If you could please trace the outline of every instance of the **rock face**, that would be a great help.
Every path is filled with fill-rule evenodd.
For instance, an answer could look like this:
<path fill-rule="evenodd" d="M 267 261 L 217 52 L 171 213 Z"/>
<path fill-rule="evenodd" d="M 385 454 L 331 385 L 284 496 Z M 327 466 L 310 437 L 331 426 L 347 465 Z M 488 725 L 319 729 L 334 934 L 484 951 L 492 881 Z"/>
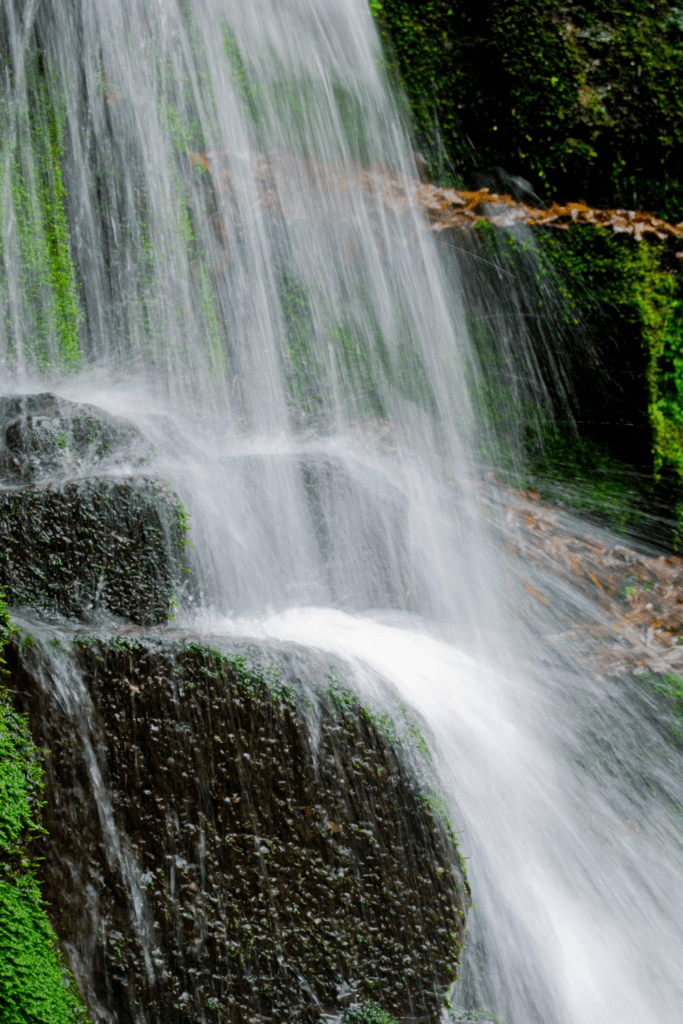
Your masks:
<path fill-rule="evenodd" d="M 8 684 L 18 710 L 27 713 L 34 742 L 45 751 L 44 834 L 31 844 L 49 914 L 95 1024 L 185 1024 L 311 1021 L 369 998 L 400 1017 L 437 1024 L 443 996 L 455 978 L 469 894 L 452 832 L 435 810 L 428 780 L 421 783 L 395 734 L 336 681 L 347 669 L 296 647 L 236 648 L 227 653 L 201 646 L 181 634 L 135 632 L 164 622 L 183 570 L 184 513 L 175 495 L 160 480 L 132 474 L 154 451 L 134 427 L 94 408 L 39 394 L 0 400 L 0 585 L 12 605 L 33 606 L 34 625 L 7 649 Z M 310 565 L 321 567 L 323 592 L 342 599 L 351 584 L 334 572 L 342 551 L 352 553 L 358 599 L 404 603 L 408 580 L 392 595 L 386 582 L 405 559 L 407 509 L 400 493 L 380 502 L 381 481 L 357 479 L 332 459 L 293 456 L 288 460 L 226 459 L 233 490 L 247 521 L 278 477 L 305 494 Z M 110 631 L 90 637 L 73 620 L 97 623 Z M 374 521 L 388 504 L 386 529 L 374 531 Z M 269 547 L 252 543 L 251 558 L 263 548 L 266 572 Z M 329 528 L 331 520 L 348 524 L 341 536 Z M 45 609 L 62 624 L 45 626 Z"/>
<path fill-rule="evenodd" d="M 77 619 L 94 622 L 108 613 L 145 625 L 166 622 L 173 597 L 182 584 L 181 557 L 184 546 L 183 514 L 176 498 L 162 482 L 142 476 L 106 476 L 107 469 L 141 463 L 154 451 L 133 426 L 91 406 L 70 403 L 49 394 L 0 398 L 0 585 L 10 603 L 37 607 Z"/>
<path fill-rule="evenodd" d="M 331 681 L 330 665 L 300 649 L 263 652 L 258 656 L 278 669 L 248 668 L 245 658 L 166 638 L 79 637 L 70 654 L 39 644 L 14 644 L 8 662 L 18 708 L 28 713 L 35 742 L 46 748 L 45 835 L 34 843 L 52 921 L 89 1003 L 94 1022 L 177 1024 L 318 1019 L 323 1012 L 339 1012 L 350 990 L 357 1001 L 369 997 L 402 1018 L 438 1021 L 442 995 L 455 978 L 468 893 L 453 840 L 392 744 L 354 697 Z"/>
<path fill-rule="evenodd" d="M 31 605 L 89 622 L 106 612 L 146 625 L 161 623 L 167 619 L 175 588 L 180 585 L 182 548 L 184 537 L 175 496 L 161 482 L 142 478 L 96 478 L 53 485 L 44 484 L 16 491 L 0 491 L 0 584 L 11 604 Z"/>

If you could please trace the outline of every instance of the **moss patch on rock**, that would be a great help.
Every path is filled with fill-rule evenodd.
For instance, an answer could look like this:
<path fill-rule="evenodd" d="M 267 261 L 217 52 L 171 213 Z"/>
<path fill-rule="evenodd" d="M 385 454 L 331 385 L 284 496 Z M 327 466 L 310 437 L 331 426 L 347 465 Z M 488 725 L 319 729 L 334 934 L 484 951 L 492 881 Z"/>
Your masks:
<path fill-rule="evenodd" d="M 38 822 L 43 775 L 40 753 L 32 741 L 25 716 L 18 714 L 7 691 L 0 688 L 0 1024 L 75 1024 L 87 1021 L 87 1015 L 51 927 L 35 874 L 36 865 L 27 854 L 30 839 L 41 832 Z M 13 633 L 4 602 L 0 594 L 0 670 L 5 672 L 2 651 Z"/>

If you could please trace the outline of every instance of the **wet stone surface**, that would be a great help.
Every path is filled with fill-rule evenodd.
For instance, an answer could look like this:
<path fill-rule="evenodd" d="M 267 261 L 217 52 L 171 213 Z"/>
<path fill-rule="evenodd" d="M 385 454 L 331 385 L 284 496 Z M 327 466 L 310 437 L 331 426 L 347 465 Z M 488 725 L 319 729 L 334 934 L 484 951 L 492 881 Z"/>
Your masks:
<path fill-rule="evenodd" d="M 246 668 L 244 661 L 196 646 L 146 636 L 135 640 L 79 638 L 71 654 L 23 641 L 12 648 L 8 663 L 18 708 L 28 713 L 34 740 L 46 750 L 45 836 L 34 843 L 51 918 L 88 1000 L 95 1022 L 170 1024 L 305 1020 L 342 1012 L 344 991 L 360 1002 L 368 997 L 398 1017 L 437 1022 L 443 993 L 455 978 L 468 895 L 454 844 L 392 745 L 354 698 L 336 691 L 318 655 L 310 655 L 305 668 L 308 690 L 300 679 L 302 661 L 280 661 L 280 671 Z"/>
<path fill-rule="evenodd" d="M 108 470 L 113 466 L 125 465 L 136 469 L 148 464 L 154 454 L 154 448 L 131 423 L 92 405 L 68 401 L 49 392 L 32 395 L 0 396 L 0 480 L 16 487 L 45 480 Z"/>
<path fill-rule="evenodd" d="M 108 613 L 146 626 L 166 622 L 173 596 L 183 583 L 182 554 L 185 538 L 176 497 L 162 482 L 141 477 L 122 478 L 114 477 L 36 485 L 18 490 L 0 490 L 0 586 L 12 605 L 28 605 L 85 621 L 95 621 Z"/>

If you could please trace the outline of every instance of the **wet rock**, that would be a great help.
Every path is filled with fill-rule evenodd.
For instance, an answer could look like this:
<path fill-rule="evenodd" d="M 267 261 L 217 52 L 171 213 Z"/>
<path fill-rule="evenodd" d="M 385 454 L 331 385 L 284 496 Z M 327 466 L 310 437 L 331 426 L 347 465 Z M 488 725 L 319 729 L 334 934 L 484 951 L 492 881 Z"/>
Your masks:
<path fill-rule="evenodd" d="M 71 654 L 51 644 L 16 642 L 7 655 L 17 707 L 28 713 L 35 742 L 46 749 L 45 834 L 33 843 L 49 913 L 97 1022 L 175 1024 L 307 1021 L 338 1015 L 346 993 L 361 1001 L 371 999 L 396 1016 L 437 1022 L 442 996 L 455 977 L 469 895 L 452 838 L 393 742 L 351 694 L 332 681 L 340 672 L 317 654 L 292 647 L 221 652 L 184 640 L 130 635 L 71 638 Z"/>
<path fill-rule="evenodd" d="M 148 464 L 154 453 L 154 448 L 140 433 L 134 425 L 92 405 L 67 401 L 51 393 L 0 397 L 0 479 L 15 485 L 104 471 L 114 465 L 129 465 L 134 468 Z"/>
<path fill-rule="evenodd" d="M 102 477 L 51 484 L 41 484 L 17 490 L 0 490 L 0 584 L 10 605 L 27 605 L 86 621 L 97 621 L 108 613 L 146 626 L 166 622 L 174 595 L 182 587 L 182 552 L 185 541 L 181 509 L 174 494 L 161 482 L 143 477 L 115 478 Z"/>

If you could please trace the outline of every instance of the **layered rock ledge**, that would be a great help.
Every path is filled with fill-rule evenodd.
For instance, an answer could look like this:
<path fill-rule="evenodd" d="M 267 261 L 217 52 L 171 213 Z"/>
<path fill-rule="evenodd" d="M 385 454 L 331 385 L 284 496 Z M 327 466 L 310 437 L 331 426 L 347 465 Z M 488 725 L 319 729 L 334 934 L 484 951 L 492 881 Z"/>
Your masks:
<path fill-rule="evenodd" d="M 163 481 L 134 471 L 150 460 L 154 450 L 134 426 L 92 406 L 68 402 L 52 394 L 0 397 L 0 587 L 11 605 L 28 605 L 82 621 L 95 621 L 107 614 L 148 626 L 165 622 L 176 594 L 183 585 L 184 514 L 177 498 Z"/>
<path fill-rule="evenodd" d="M 184 511 L 167 484 L 150 475 L 154 450 L 134 426 L 97 409 L 46 394 L 0 399 L 0 585 L 24 626 L 5 648 L 7 683 L 17 710 L 26 714 L 34 744 L 45 752 L 44 828 L 26 852 L 36 867 L 50 919 L 95 1024 L 195 1024 L 318 1019 L 368 999 L 403 1019 L 436 1022 L 457 970 L 470 895 L 452 830 L 441 814 L 429 772 L 386 717 L 364 707 L 342 680 L 347 668 L 296 646 L 207 646 L 202 639 L 152 627 L 164 624 L 183 572 Z M 348 502 L 352 485 L 332 463 L 296 463 L 324 559 L 333 560 L 332 540 L 325 530 L 327 504 Z M 256 500 L 265 465 L 234 459 L 229 465 L 248 500 Z M 394 516 L 400 538 L 403 509 L 397 500 Z"/>

